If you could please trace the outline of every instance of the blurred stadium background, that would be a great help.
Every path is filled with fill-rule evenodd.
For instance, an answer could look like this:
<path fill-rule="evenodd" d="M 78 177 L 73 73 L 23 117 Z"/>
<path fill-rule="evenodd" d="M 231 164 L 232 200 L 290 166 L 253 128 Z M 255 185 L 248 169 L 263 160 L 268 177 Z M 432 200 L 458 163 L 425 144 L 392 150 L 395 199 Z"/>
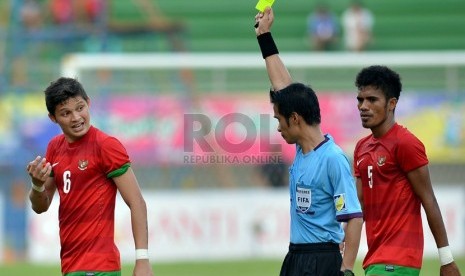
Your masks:
<path fill-rule="evenodd" d="M 95 125 L 121 139 L 132 157 L 133 165 L 149 206 L 150 246 L 157 275 L 207 275 L 237 270 L 236 275 L 276 275 L 287 247 L 287 213 L 286 166 L 292 159 L 292 147 L 283 144 L 275 129 L 267 96 L 269 84 L 252 28 L 256 1 L 172 0 L 157 0 L 158 6 L 166 17 L 181 25 L 167 31 L 140 30 L 136 32 L 114 33 L 95 23 L 90 29 L 72 29 L 68 26 L 54 24 L 47 13 L 40 24 L 24 25 L 24 7 L 34 2 L 43 8 L 47 1 L 3 0 L 0 4 L 0 105 L 3 113 L 0 128 L 0 275 L 59 275 L 59 248 L 56 217 L 56 199 L 50 211 L 40 216 L 31 213 L 26 198 L 29 180 L 23 168 L 32 157 L 44 154 L 48 140 L 60 130 L 47 119 L 42 92 L 49 82 L 70 71 L 81 80 L 92 100 L 92 119 Z M 430 171 L 447 226 L 451 242 L 463 273 L 465 269 L 465 205 L 465 119 L 461 112 L 465 107 L 465 2 L 460 0 L 363 1 L 375 16 L 374 40 L 367 51 L 354 56 L 345 52 L 341 43 L 333 52 L 311 53 L 306 32 L 306 18 L 319 2 L 325 2 L 339 16 L 350 1 L 327 0 L 315 1 L 299 0 L 287 1 L 275 0 L 275 38 L 295 80 L 309 83 L 319 93 L 323 114 L 323 128 L 334 136 L 350 158 L 355 141 L 367 132 L 360 127 L 356 109 L 354 79 L 362 63 L 381 58 L 401 73 L 404 87 L 396 118 L 420 137 L 425 144 L 430 160 Z M 116 238 L 125 263 L 131 264 L 133 253 L 127 208 L 118 201 Z M 117 22 L 143 24 L 148 21 L 131 0 L 112 0 L 106 14 Z M 421 275 L 438 275 L 434 240 L 425 226 L 425 268 Z M 212 124 L 212 129 L 200 134 L 216 153 L 203 152 L 191 134 L 199 135 L 197 122 Z M 234 143 L 244 144 L 248 144 L 242 154 L 234 153 Z M 299 56 L 301 60 L 321 60 L 316 64 L 298 65 Z M 342 66 L 346 57 L 354 66 Z M 139 62 L 142 57 L 154 64 Z M 280 144 L 281 148 L 274 149 L 272 144 Z M 177 66 L 179 62 L 187 63 L 185 67 Z M 436 62 L 424 62 L 430 58 Z"/>

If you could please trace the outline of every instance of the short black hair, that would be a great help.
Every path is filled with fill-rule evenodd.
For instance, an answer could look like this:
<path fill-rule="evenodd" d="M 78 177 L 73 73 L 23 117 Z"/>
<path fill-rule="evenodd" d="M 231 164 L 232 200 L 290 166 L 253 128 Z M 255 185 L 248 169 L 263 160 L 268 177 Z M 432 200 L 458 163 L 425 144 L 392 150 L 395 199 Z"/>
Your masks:
<path fill-rule="evenodd" d="M 287 123 L 289 123 L 289 119 L 292 113 L 295 112 L 304 118 L 305 122 L 310 125 L 316 125 L 321 123 L 321 118 L 319 102 L 315 92 L 311 87 L 300 83 L 293 83 L 288 86 L 278 91 L 270 91 L 270 102 L 276 105 L 278 112 L 286 118 Z"/>
<path fill-rule="evenodd" d="M 372 86 L 376 88 L 381 90 L 387 99 L 394 98 L 399 99 L 402 88 L 401 80 L 399 74 L 389 68 L 385 66 L 378 65 L 374 65 L 362 69 L 358 74 L 355 81 L 355 86 L 360 90 L 368 86 Z"/>
<path fill-rule="evenodd" d="M 57 106 L 67 101 L 68 99 L 73 98 L 80 96 L 87 101 L 89 98 L 81 83 L 77 79 L 64 77 L 61 77 L 51 83 L 44 91 L 45 95 L 45 99 L 46 105 L 48 111 L 50 115 L 55 115 L 55 111 Z"/>

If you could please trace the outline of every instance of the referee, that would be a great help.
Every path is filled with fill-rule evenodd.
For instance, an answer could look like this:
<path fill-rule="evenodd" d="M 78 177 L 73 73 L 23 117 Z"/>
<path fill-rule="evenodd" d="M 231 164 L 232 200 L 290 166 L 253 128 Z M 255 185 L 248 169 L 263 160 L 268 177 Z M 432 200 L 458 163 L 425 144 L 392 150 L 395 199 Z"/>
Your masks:
<path fill-rule="evenodd" d="M 296 145 L 296 154 L 290 169 L 289 187 L 290 195 L 290 242 L 289 249 L 281 268 L 280 276 L 327 276 L 354 275 L 352 271 L 358 251 L 363 220 L 361 208 L 357 196 L 354 180 L 347 157 L 329 134 L 323 134 L 320 127 L 321 119 L 319 104 L 316 94 L 309 86 L 299 83 L 293 83 L 290 75 L 280 58 L 279 53 L 270 32 L 274 17 L 270 7 L 263 12 L 259 12 L 255 18 L 255 30 L 262 55 L 265 60 L 267 70 L 272 86 L 270 93 L 270 100 L 273 105 L 274 116 L 278 121 L 278 130 L 287 143 Z"/>

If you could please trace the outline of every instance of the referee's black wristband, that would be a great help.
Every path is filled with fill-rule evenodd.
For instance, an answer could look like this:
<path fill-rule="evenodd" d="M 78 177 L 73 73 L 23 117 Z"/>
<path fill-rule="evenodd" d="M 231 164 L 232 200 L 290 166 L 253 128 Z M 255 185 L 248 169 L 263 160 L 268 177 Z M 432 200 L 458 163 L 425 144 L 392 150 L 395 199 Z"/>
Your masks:
<path fill-rule="evenodd" d="M 279 54 L 279 52 L 271 34 L 271 32 L 266 33 L 261 34 L 257 37 L 258 43 L 264 60 L 267 57 L 275 54 Z"/>

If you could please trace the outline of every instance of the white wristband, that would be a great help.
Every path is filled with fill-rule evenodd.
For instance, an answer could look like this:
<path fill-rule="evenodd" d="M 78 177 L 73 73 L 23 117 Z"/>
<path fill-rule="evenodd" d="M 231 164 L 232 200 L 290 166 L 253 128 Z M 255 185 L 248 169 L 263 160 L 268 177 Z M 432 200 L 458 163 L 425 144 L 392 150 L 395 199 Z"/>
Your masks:
<path fill-rule="evenodd" d="M 441 265 L 441 266 L 449 264 L 453 262 L 454 260 L 449 246 L 445 246 L 445 247 L 438 248 L 439 257 Z"/>
<path fill-rule="evenodd" d="M 148 250 L 149 249 L 137 249 L 135 250 L 136 260 L 145 259 L 149 259 Z"/>
<path fill-rule="evenodd" d="M 31 182 L 31 188 L 36 191 L 39 192 L 44 192 L 45 190 L 45 189 L 44 185 L 40 186 L 36 186 L 35 184 Z"/>

